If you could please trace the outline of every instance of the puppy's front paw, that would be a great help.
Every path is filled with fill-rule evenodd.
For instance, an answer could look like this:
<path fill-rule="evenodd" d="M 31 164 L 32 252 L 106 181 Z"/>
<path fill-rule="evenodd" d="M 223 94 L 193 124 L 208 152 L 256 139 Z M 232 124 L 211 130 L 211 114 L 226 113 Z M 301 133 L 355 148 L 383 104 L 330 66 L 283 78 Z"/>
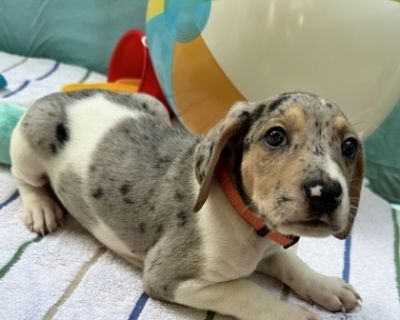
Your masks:
<path fill-rule="evenodd" d="M 63 214 L 62 210 L 58 204 L 55 200 L 48 196 L 43 195 L 39 198 L 37 197 L 33 198 L 23 199 L 23 205 L 24 209 L 23 214 L 23 221 L 27 228 L 35 232 L 42 234 L 50 233 L 56 230 L 59 225 L 60 227 L 63 223 Z"/>
<path fill-rule="evenodd" d="M 313 279 L 312 283 L 310 283 L 307 289 L 302 296 L 306 300 L 310 300 L 330 311 L 350 311 L 360 305 L 361 297 L 351 285 L 345 282 L 340 278 L 323 276 L 319 276 L 318 279 Z"/>

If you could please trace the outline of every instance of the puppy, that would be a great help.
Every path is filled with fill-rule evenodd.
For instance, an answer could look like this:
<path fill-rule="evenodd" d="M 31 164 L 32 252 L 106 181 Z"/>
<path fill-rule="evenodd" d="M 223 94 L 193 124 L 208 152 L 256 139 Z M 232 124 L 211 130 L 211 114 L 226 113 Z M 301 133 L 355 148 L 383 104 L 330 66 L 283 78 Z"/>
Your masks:
<path fill-rule="evenodd" d="M 301 297 L 332 311 L 353 310 L 358 304 L 359 296 L 352 286 L 337 278 L 327 277 L 312 270 L 288 247 L 301 235 L 319 237 L 331 235 L 343 239 L 350 233 L 357 209 L 364 167 L 360 141 L 344 115 L 335 104 L 312 94 L 302 93 L 285 93 L 258 103 L 240 102 L 234 105 L 225 117 L 202 139 L 169 124 L 168 115 L 161 103 L 145 94 L 122 95 L 98 91 L 83 91 L 71 93 L 56 93 L 39 100 L 25 115 L 14 131 L 11 144 L 12 172 L 16 178 L 24 207 L 23 220 L 27 227 L 41 234 L 54 231 L 63 219 L 61 205 L 101 242 L 131 263 L 143 269 L 144 289 L 150 296 L 196 308 L 212 310 L 246 320 L 313 320 L 321 318 L 304 308 L 279 300 L 257 285 L 245 278 L 256 271 L 275 277 L 290 287 Z"/>

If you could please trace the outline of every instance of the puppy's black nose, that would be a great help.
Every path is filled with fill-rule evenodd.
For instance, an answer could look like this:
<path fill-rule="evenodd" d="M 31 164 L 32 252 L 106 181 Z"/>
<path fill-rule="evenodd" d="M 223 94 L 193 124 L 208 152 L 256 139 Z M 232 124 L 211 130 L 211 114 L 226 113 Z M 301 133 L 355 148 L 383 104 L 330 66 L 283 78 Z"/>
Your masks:
<path fill-rule="evenodd" d="M 340 183 L 336 181 L 314 180 L 307 182 L 304 186 L 305 193 L 310 206 L 313 211 L 317 213 L 327 213 L 331 212 L 337 208 L 340 203 L 341 198 L 343 191 Z"/>

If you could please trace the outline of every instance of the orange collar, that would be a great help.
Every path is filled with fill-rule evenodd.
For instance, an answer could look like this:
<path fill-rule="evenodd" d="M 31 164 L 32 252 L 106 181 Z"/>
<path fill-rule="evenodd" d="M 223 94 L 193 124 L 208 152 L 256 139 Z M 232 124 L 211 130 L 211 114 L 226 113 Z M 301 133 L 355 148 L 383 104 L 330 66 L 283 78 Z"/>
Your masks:
<path fill-rule="evenodd" d="M 243 200 L 235 186 L 229 173 L 223 161 L 219 161 L 217 165 L 215 173 L 224 192 L 231 204 L 237 212 L 248 224 L 254 228 L 257 234 L 261 237 L 266 237 L 274 241 L 284 247 L 285 249 L 290 247 L 299 241 L 299 237 L 291 235 L 287 236 L 275 231 L 270 231 L 263 221 L 254 214 L 245 204 Z"/>

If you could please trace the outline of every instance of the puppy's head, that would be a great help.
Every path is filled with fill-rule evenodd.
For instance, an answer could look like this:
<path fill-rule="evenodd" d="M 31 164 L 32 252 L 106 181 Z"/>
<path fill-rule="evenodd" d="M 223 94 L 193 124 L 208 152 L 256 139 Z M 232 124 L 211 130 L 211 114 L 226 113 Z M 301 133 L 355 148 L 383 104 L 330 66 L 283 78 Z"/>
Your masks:
<path fill-rule="evenodd" d="M 336 105 L 317 96 L 305 93 L 286 93 L 261 103 L 240 102 L 233 107 L 222 121 L 213 128 L 197 148 L 195 158 L 195 171 L 200 187 L 195 209 L 199 210 L 207 198 L 214 170 L 222 154 L 246 203 L 263 220 L 270 229 L 286 234 L 317 236 L 324 236 L 332 234 L 341 239 L 347 237 L 350 232 L 357 210 L 364 169 L 363 155 L 360 140 L 341 111 Z"/>

